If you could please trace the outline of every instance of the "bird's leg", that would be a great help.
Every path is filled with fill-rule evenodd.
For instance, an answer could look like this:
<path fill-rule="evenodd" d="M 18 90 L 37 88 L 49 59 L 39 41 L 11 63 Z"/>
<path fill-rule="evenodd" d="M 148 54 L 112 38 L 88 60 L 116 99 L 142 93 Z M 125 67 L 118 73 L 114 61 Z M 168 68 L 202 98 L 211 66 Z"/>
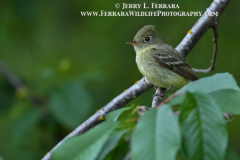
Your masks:
<path fill-rule="evenodd" d="M 161 96 L 163 97 L 172 87 L 172 85 L 171 85 L 166 89 L 165 89 L 164 94 L 163 92 Z"/>
<path fill-rule="evenodd" d="M 155 95 L 154 93 L 153 98 L 156 96 L 163 98 L 163 97 L 172 87 L 172 85 L 170 86 L 166 89 L 167 88 L 163 88 L 156 86 L 154 86 L 154 87 Z M 159 92 L 158 90 L 159 88 Z"/>
<path fill-rule="evenodd" d="M 166 89 L 167 88 L 163 88 L 155 86 L 154 85 L 155 93 L 153 96 L 152 107 L 153 108 L 159 107 L 158 106 L 161 102 L 163 100 L 163 96 L 166 94 L 169 89 L 171 89 L 172 85 L 171 86 Z"/>
<path fill-rule="evenodd" d="M 158 86 L 154 86 L 154 91 L 155 93 L 158 88 Z"/>
<path fill-rule="evenodd" d="M 167 88 L 163 88 L 156 86 L 154 86 L 155 95 L 154 93 L 153 98 L 156 97 L 157 97 L 161 98 L 159 97 L 163 98 L 164 95 L 162 94 L 165 93 L 166 89 Z"/>

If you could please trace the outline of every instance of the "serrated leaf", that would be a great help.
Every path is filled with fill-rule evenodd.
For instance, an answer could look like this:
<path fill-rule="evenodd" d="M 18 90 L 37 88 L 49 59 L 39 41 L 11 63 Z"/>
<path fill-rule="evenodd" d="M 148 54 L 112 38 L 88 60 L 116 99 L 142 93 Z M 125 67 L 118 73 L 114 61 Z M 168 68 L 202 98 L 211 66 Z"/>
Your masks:
<path fill-rule="evenodd" d="M 209 96 L 202 93 L 186 93 L 185 99 L 181 107 L 182 107 L 180 115 L 180 123 L 183 136 L 182 148 L 182 152 L 187 160 L 220 160 L 224 159 L 225 151 L 227 144 L 227 133 L 224 119 L 221 113 L 219 106 Z"/>
<path fill-rule="evenodd" d="M 100 152 L 102 148 L 108 139 L 110 134 L 112 133 L 118 123 L 110 121 L 111 122 L 104 122 L 87 132 L 85 134 L 67 139 L 61 146 L 54 151 L 52 156 L 54 160 L 67 160 L 65 159 L 72 160 L 94 160 Z"/>
<path fill-rule="evenodd" d="M 234 114 L 240 114 L 240 89 L 225 89 L 221 90 L 209 93 L 209 94 L 216 102 L 221 108 L 222 111 L 224 112 L 228 112 Z"/>
<path fill-rule="evenodd" d="M 227 73 L 219 73 L 212 76 L 204 78 L 202 78 L 196 81 L 194 81 L 186 85 L 182 88 L 176 92 L 182 92 L 186 91 L 193 92 L 202 92 L 207 93 L 212 92 L 223 89 L 234 89 L 239 88 L 234 78 L 231 74 Z"/>
<path fill-rule="evenodd" d="M 185 86 L 181 89 L 176 92 L 185 92 L 187 91 L 192 93 L 197 92 L 202 92 L 208 94 L 212 97 L 221 108 L 222 112 L 228 112 L 234 114 L 240 114 L 240 89 L 237 84 L 232 75 L 228 73 L 220 73 L 222 74 L 217 74 L 213 76 L 200 79 L 196 81 L 190 83 Z M 173 106 L 174 105 L 180 104 L 183 102 L 185 95 L 179 95 L 169 102 L 169 104 Z"/>
<path fill-rule="evenodd" d="M 135 129 L 132 134 L 131 139 L 131 147 L 132 145 L 131 158 L 134 160 L 174 160 L 177 152 L 180 147 L 180 131 L 177 118 L 173 113 L 169 105 L 164 105 L 157 110 L 153 109 L 145 113 L 140 119 Z"/>
<path fill-rule="evenodd" d="M 103 160 L 109 152 L 111 152 L 119 141 L 123 135 L 123 134 L 127 132 L 126 130 L 115 130 L 109 137 L 98 157 L 97 160 Z"/>
<path fill-rule="evenodd" d="M 210 96 L 218 105 L 221 108 L 222 112 L 228 112 L 232 114 L 240 114 L 240 89 L 221 89 L 223 90 L 219 90 L 212 92 L 206 93 L 206 95 Z M 185 95 L 185 94 L 181 95 L 180 95 L 171 100 L 168 104 L 172 106 L 179 104 L 180 104 L 184 101 Z M 191 92 L 194 93 L 196 92 Z"/>
<path fill-rule="evenodd" d="M 49 108 L 54 115 L 61 123 L 70 128 L 74 128 L 77 126 L 87 118 L 90 113 L 92 104 L 90 95 L 88 93 L 86 89 L 82 86 L 75 82 L 70 82 L 72 83 L 66 83 L 52 91 L 50 97 L 48 105 Z"/>

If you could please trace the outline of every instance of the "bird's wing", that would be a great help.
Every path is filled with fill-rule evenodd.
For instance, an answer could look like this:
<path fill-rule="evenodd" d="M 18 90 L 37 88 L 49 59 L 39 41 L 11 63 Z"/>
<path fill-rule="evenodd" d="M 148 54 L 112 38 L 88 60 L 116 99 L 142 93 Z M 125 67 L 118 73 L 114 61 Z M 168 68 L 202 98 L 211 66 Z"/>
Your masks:
<path fill-rule="evenodd" d="M 195 73 L 194 73 L 192 69 L 187 63 L 183 61 L 173 57 L 165 53 L 170 50 L 163 49 L 159 49 L 153 48 L 150 52 L 150 54 L 153 59 L 157 64 L 170 70 L 174 72 L 182 77 L 183 77 L 192 81 L 197 80 L 198 78 Z"/>

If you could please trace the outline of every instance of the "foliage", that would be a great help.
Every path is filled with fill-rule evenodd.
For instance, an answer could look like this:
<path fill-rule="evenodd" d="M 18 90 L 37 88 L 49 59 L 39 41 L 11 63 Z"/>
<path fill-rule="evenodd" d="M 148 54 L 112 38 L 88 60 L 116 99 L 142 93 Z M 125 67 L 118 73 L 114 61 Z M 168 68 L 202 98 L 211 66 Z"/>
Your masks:
<path fill-rule="evenodd" d="M 53 153 L 53 159 L 77 159 L 81 160 L 102 159 L 110 159 L 116 154 L 115 150 L 122 150 L 122 147 L 128 148 L 122 154 L 125 156 L 130 154 L 131 159 L 136 160 L 174 160 L 178 156 L 185 160 L 218 160 L 239 158 L 234 151 L 228 148 L 228 138 L 226 122 L 221 112 L 229 112 L 233 114 L 239 114 L 240 106 L 239 97 L 240 89 L 237 85 L 232 75 L 226 73 L 222 73 L 195 81 L 190 83 L 178 91 L 184 93 L 174 98 L 168 103 L 163 105 L 158 109 L 152 109 L 146 112 L 143 116 L 139 117 L 134 106 L 127 108 L 123 108 L 112 112 L 107 115 L 105 122 L 93 128 L 82 135 L 70 138 Z M 172 109 L 177 106 L 180 107 L 180 114 L 176 116 L 176 110 Z M 126 146 L 122 146 L 123 141 L 125 141 Z M 117 160 L 123 158 L 115 158 Z"/>
<path fill-rule="evenodd" d="M 135 63 L 135 54 L 132 46 L 126 45 L 127 41 L 132 40 L 137 31 L 145 25 L 152 24 L 168 44 L 176 47 L 200 16 L 133 16 L 129 17 L 103 16 L 93 17 L 82 16 L 80 11 L 127 11 L 136 9 L 121 9 L 123 4 L 141 4 L 139 11 L 152 11 L 156 10 L 167 11 L 197 11 L 204 12 L 212 1 L 206 0 L 196 1 L 188 0 L 184 1 L 172 0 L 152 1 L 156 3 L 166 4 L 171 3 L 180 5 L 180 9 L 152 9 L 151 3 L 144 0 L 127 1 L 119 0 L 112 1 L 106 0 L 92 0 L 88 1 L 74 0 L 50 0 L 33 1 L 25 0 L 20 1 L 14 0 L 2 0 L 0 4 L 0 36 L 0 60 L 24 83 L 26 88 L 16 91 L 0 73 L 0 157 L 5 160 L 25 160 L 40 159 L 71 131 L 98 110 L 142 77 Z M 219 37 L 218 44 L 219 52 L 216 63 L 216 69 L 207 75 L 196 73 L 200 78 L 222 72 L 229 72 L 234 75 L 236 81 L 240 84 L 239 63 L 240 56 L 239 52 L 240 48 L 239 42 L 240 34 L 239 29 L 240 1 L 231 1 L 221 16 L 218 28 Z M 212 56 L 213 45 L 211 28 L 209 29 L 191 51 L 186 60 L 193 68 L 208 68 Z M 229 142 L 234 150 L 240 153 L 239 137 L 240 127 L 240 116 L 234 116 L 235 120 L 228 124 L 229 132 Z M 106 159 L 123 159 L 130 148 L 128 143 L 122 137 L 118 142 L 116 147 L 107 155 Z M 128 106 L 135 104 L 150 106 L 154 89 L 150 89 L 130 102 Z M 230 101 L 234 107 L 238 103 L 225 98 L 225 91 L 222 89 L 222 96 L 216 97 L 222 102 L 217 104 L 227 108 Z M 42 105 L 33 104 L 26 95 L 29 91 L 42 100 Z M 226 88 L 230 98 L 236 99 L 238 92 Z M 143 3 L 150 7 L 149 9 L 143 9 Z M 115 8 L 116 3 L 120 4 L 121 8 Z M 101 149 L 102 157 L 107 153 Z M 215 93 L 211 91 L 210 96 L 214 97 Z M 121 115 L 121 119 L 126 119 L 125 115 Z M 72 101 L 71 96 L 78 97 Z M 169 94 L 176 91 L 170 90 Z M 136 124 L 131 123 L 129 127 Z M 81 90 L 76 91 L 75 87 Z M 56 99 L 63 103 L 58 103 Z"/>

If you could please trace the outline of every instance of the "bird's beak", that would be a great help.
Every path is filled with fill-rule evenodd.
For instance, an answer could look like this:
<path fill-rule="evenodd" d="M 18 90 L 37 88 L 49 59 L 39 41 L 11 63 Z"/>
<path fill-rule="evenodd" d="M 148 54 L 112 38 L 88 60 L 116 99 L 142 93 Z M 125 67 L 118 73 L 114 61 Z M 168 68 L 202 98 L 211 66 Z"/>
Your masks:
<path fill-rule="evenodd" d="M 137 42 L 133 40 L 132 41 L 126 42 L 126 44 L 135 45 L 140 44 L 140 42 Z"/>

